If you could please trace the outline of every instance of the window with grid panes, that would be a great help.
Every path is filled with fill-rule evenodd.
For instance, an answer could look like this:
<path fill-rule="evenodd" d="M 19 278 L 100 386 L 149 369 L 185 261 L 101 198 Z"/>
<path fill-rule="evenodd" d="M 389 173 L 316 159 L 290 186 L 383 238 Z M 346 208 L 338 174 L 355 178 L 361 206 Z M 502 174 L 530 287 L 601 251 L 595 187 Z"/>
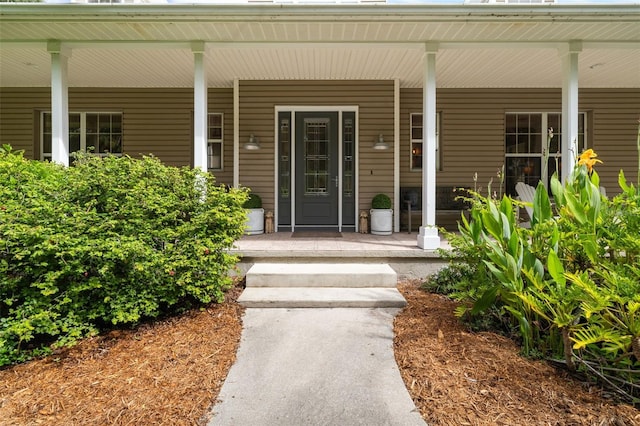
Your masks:
<path fill-rule="evenodd" d="M 548 189 L 551 176 L 557 171 L 561 170 L 561 154 L 562 120 L 561 114 L 556 112 L 521 112 L 519 113 L 506 113 L 505 118 L 505 189 L 507 194 L 516 195 L 515 188 L 516 182 L 522 182 L 535 187 L 543 177 L 542 168 L 546 166 L 546 180 L 544 184 Z M 586 149 L 587 142 L 586 113 L 580 113 L 578 119 L 578 133 L 577 148 L 579 153 Z M 548 160 L 547 165 L 542 164 L 548 142 Z M 548 135 L 549 129 L 553 129 L 553 137 L 548 141 Z"/>
<path fill-rule="evenodd" d="M 223 170 L 223 113 L 208 113 L 207 136 L 207 153 L 208 169 L 214 171 L 219 171 Z"/>
<path fill-rule="evenodd" d="M 73 161 L 71 154 L 80 151 L 87 151 L 101 156 L 110 155 L 119 155 L 123 153 L 122 113 L 118 112 L 69 112 L 69 152 L 70 156 L 69 163 Z M 41 115 L 40 158 L 44 160 L 51 160 L 52 144 L 52 125 L 50 112 L 43 112 Z"/>
<path fill-rule="evenodd" d="M 422 113 L 411 113 L 410 116 L 410 171 L 421 171 L 423 164 L 423 117 Z M 441 170 L 440 153 L 440 114 L 438 111 L 436 114 L 436 169 Z"/>

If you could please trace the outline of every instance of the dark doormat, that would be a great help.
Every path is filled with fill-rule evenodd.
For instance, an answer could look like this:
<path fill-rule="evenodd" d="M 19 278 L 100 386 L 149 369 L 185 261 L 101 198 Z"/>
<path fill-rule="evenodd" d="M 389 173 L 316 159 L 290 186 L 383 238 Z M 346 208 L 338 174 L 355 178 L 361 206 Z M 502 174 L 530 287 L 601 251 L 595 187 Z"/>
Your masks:
<path fill-rule="evenodd" d="M 340 232 L 330 231 L 296 231 L 292 233 L 291 237 L 294 238 L 319 239 L 322 238 L 342 238 L 342 234 Z"/>

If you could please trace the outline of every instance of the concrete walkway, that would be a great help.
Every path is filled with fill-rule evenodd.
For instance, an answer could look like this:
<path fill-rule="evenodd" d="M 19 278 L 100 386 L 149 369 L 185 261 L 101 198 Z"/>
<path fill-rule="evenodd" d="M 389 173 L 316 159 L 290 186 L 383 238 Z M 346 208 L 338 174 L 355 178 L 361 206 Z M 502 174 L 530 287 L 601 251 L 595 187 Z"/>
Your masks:
<path fill-rule="evenodd" d="M 390 308 L 363 309 L 349 308 L 275 309 L 247 308 L 243 320 L 244 326 L 236 363 L 232 367 L 219 396 L 219 401 L 213 408 L 213 417 L 209 425 L 239 426 L 364 425 L 425 425 L 407 392 L 394 359 L 392 321 L 398 310 Z"/>

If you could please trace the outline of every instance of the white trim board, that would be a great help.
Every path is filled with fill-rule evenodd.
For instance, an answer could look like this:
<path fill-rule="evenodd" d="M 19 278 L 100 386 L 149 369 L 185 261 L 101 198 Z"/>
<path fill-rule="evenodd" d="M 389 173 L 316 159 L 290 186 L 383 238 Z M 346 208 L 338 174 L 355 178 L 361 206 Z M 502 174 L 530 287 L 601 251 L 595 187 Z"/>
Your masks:
<path fill-rule="evenodd" d="M 280 112 L 291 112 L 291 118 L 290 128 L 291 138 L 291 143 L 290 162 L 291 166 L 290 179 L 291 213 L 291 230 L 294 231 L 296 226 L 295 219 L 295 172 L 295 154 L 295 140 L 296 130 L 295 125 L 297 112 L 338 112 L 338 136 L 339 140 L 338 149 L 338 173 L 339 179 L 338 184 L 341 189 L 342 185 L 342 134 L 343 112 L 355 112 L 356 139 L 355 137 L 355 202 L 354 215 L 355 231 L 358 232 L 359 192 L 359 108 L 357 105 L 348 106 L 342 105 L 337 106 L 323 105 L 276 105 L 274 109 L 274 143 L 275 147 L 274 152 L 274 227 L 276 232 L 278 232 L 278 217 L 279 207 L 278 196 L 279 192 L 278 181 L 278 168 L 279 148 L 278 137 L 279 133 L 278 124 L 278 117 Z M 341 232 L 343 228 L 342 219 L 342 190 L 338 194 L 338 230 Z"/>

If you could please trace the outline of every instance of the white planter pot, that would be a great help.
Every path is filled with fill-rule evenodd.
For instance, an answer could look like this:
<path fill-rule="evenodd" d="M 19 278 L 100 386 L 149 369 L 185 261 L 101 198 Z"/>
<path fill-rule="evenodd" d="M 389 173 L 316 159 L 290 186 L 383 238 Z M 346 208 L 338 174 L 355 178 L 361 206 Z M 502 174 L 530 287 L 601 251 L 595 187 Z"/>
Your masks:
<path fill-rule="evenodd" d="M 247 214 L 247 220 L 246 225 L 245 234 L 249 235 L 264 234 L 264 211 L 263 207 L 258 209 L 245 209 Z"/>
<path fill-rule="evenodd" d="M 393 209 L 370 209 L 370 224 L 371 234 L 380 235 L 391 235 L 393 227 Z"/>

